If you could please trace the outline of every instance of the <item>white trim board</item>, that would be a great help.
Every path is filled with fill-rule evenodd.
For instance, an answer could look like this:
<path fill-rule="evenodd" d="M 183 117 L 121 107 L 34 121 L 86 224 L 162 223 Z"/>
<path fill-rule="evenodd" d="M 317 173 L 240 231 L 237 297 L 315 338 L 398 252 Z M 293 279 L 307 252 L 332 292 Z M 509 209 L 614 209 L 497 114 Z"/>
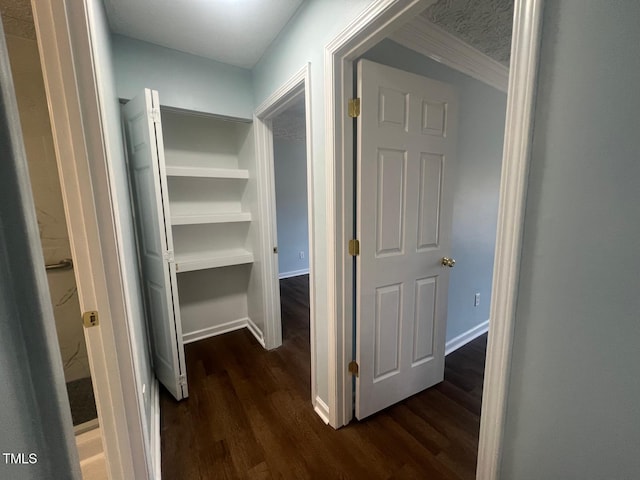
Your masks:
<path fill-rule="evenodd" d="M 286 272 L 283 272 L 279 273 L 279 279 L 284 279 L 309 274 L 309 269 L 307 268 L 308 269 L 303 269 Z"/>
<path fill-rule="evenodd" d="M 154 480 L 161 480 L 161 421 L 160 398 L 160 385 L 157 379 L 154 378 L 151 383 L 150 388 L 151 415 L 150 438 L 151 447 L 150 450 L 153 471 L 152 473 Z"/>
<path fill-rule="evenodd" d="M 492 326 L 489 332 L 483 393 L 477 469 L 477 478 L 491 480 L 499 478 L 507 404 L 507 399 L 514 330 L 515 314 L 518 292 L 518 283 L 532 133 L 542 21 L 543 0 L 515 0 L 509 84 L 499 203 L 495 258 L 494 263 L 490 315 Z"/>
<path fill-rule="evenodd" d="M 489 331 L 489 320 L 485 320 L 487 321 L 481 323 L 446 342 L 445 347 L 445 356 L 450 354 L 482 335 Z"/>
<path fill-rule="evenodd" d="M 265 342 L 262 330 L 249 318 L 247 318 L 247 328 L 252 334 L 264 349 L 265 348 Z"/>
<path fill-rule="evenodd" d="M 186 344 L 206 339 L 211 337 L 220 335 L 245 328 L 247 328 L 260 344 L 264 347 L 264 340 L 262 332 L 252 320 L 248 317 L 244 317 L 239 319 L 187 333 L 182 334 L 183 343 Z"/>
<path fill-rule="evenodd" d="M 509 68 L 469 45 L 457 37 L 450 34 L 421 15 L 417 17 L 392 34 L 388 38 L 393 41 L 456 70 L 468 75 L 506 93 L 508 89 Z"/>
<path fill-rule="evenodd" d="M 324 422 L 325 424 L 329 424 L 329 408 L 325 402 L 318 396 L 316 396 L 314 402 L 314 410 L 317 414 Z"/>

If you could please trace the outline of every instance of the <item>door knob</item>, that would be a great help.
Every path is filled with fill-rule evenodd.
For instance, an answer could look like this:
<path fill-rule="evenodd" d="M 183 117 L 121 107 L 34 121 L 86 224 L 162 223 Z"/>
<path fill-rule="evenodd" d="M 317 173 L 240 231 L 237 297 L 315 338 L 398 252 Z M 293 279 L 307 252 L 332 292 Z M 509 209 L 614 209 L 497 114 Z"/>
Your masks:
<path fill-rule="evenodd" d="M 454 267 L 455 263 L 456 263 L 455 259 L 447 257 L 443 257 L 441 261 L 442 266 L 446 266 L 451 268 Z"/>

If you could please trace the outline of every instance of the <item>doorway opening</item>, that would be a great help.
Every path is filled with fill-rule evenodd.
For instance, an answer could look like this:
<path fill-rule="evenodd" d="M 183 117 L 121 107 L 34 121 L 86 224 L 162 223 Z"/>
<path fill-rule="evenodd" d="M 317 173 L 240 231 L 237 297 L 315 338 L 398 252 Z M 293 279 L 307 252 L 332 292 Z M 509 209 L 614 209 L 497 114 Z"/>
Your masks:
<path fill-rule="evenodd" d="M 94 387 L 81 311 L 63 198 L 41 64 L 40 52 L 35 34 L 35 27 L 30 2 L 26 1 L 8 2 L 3 0 L 0 4 L 7 47 L 28 167 L 32 194 L 35 208 L 50 297 L 72 421 L 82 471 L 98 472 L 106 468 L 94 391 Z"/>
<path fill-rule="evenodd" d="M 434 60 L 414 48 L 393 41 L 393 37 L 381 41 L 369 49 L 355 62 L 354 76 L 362 110 L 357 118 L 355 183 L 356 229 L 353 236 L 362 242 L 360 255 L 356 257 L 356 360 L 361 367 L 356 382 L 356 417 L 361 418 L 442 380 L 446 356 L 488 331 L 506 107 L 506 92 Z M 409 23 L 418 29 L 426 19 L 423 14 Z M 371 318 L 382 319 L 374 330 Z M 411 279 L 412 265 L 420 265 Z M 379 339 L 378 330 L 387 333 Z M 482 356 L 478 370 L 485 364 Z"/>
<path fill-rule="evenodd" d="M 280 286 L 280 295 L 282 334 L 283 343 L 292 342 L 309 344 L 309 244 L 306 145 L 306 127 L 304 95 L 297 96 L 294 103 L 271 120 L 273 140 L 274 186 L 275 191 L 278 274 Z"/>
<path fill-rule="evenodd" d="M 56 328 L 73 422 L 76 434 L 95 428 L 98 424 L 87 350 L 81 321 L 81 316 L 64 208 L 58 176 L 53 138 L 51 131 L 37 42 L 30 28 L 20 28 L 15 20 L 33 23 L 32 17 L 19 18 L 19 12 L 10 10 L 3 17 L 8 28 L 5 33 L 14 81 L 33 194 L 37 215 L 41 242 L 45 259 L 48 283 L 56 324 Z M 25 6 L 30 12 L 30 7 L 26 1 Z"/>
<path fill-rule="evenodd" d="M 306 338 L 310 357 L 310 385 L 311 401 L 315 411 L 325 422 L 329 422 L 329 407 L 317 395 L 316 373 L 317 363 L 315 348 L 316 342 L 315 309 L 315 273 L 313 171 L 309 83 L 310 77 L 310 64 L 306 64 L 256 109 L 254 116 L 254 123 L 256 131 L 256 156 L 264 171 L 265 185 L 268 192 L 269 206 L 265 212 L 265 243 L 274 246 L 274 254 L 271 262 L 266 262 L 265 271 L 272 289 L 267 295 L 267 311 L 272 313 L 265 321 L 265 341 L 267 348 L 275 348 L 281 345 L 289 332 L 285 322 L 290 322 L 292 311 L 302 308 L 308 311 L 308 327 L 300 322 L 289 331 L 293 337 Z M 295 178 L 295 186 L 290 185 Z M 281 292 L 284 297 L 281 305 Z"/>
<path fill-rule="evenodd" d="M 513 37 L 511 43 L 511 71 L 507 76 L 470 57 L 468 46 L 454 37 L 432 29 L 423 33 L 410 27 L 410 43 L 429 52 L 427 56 L 490 84 L 497 80 L 508 93 L 504 134 L 504 148 L 499 190 L 499 206 L 490 308 L 492 325 L 486 357 L 487 373 L 484 383 L 487 388 L 483 396 L 478 452 L 478 477 L 495 478 L 502 445 L 502 428 L 505 418 L 506 405 L 505 390 L 508 380 L 513 330 L 513 307 L 517 293 L 518 252 L 520 248 L 532 114 L 540 33 L 541 5 L 535 0 L 524 0 L 515 4 L 513 19 Z M 325 52 L 325 80 L 329 85 L 330 118 L 334 128 L 328 132 L 329 142 L 336 153 L 334 163 L 329 170 L 327 185 L 337 185 L 334 201 L 337 209 L 328 213 L 327 223 L 331 228 L 331 237 L 335 239 L 337 272 L 332 278 L 335 284 L 335 299 L 330 308 L 336 308 L 339 314 L 335 316 L 335 338 L 329 342 L 336 345 L 336 355 L 330 354 L 330 370 L 336 381 L 334 385 L 335 401 L 332 405 L 332 426 L 346 425 L 352 419 L 351 376 L 347 373 L 348 351 L 343 346 L 351 345 L 354 333 L 351 318 L 353 292 L 352 288 L 351 259 L 346 253 L 351 234 L 342 227 L 353 223 L 352 157 L 355 125 L 346 119 L 344 113 L 349 98 L 357 59 L 392 31 L 416 16 L 424 6 L 418 0 L 378 17 L 375 23 L 363 17 L 341 38 L 328 45 Z M 450 38 L 443 42 L 444 35 Z"/>

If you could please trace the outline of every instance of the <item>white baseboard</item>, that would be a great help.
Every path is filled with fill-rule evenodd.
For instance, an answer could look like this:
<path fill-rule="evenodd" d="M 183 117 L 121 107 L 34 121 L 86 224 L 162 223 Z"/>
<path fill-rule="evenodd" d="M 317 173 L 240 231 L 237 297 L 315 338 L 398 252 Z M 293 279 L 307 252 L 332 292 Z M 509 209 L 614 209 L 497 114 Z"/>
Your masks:
<path fill-rule="evenodd" d="M 226 333 L 244 328 L 247 328 L 261 345 L 265 348 L 265 342 L 262 330 L 248 317 L 244 317 L 237 320 L 195 331 L 186 333 L 182 336 L 184 344 L 190 343 Z"/>
<path fill-rule="evenodd" d="M 445 355 L 448 355 L 458 349 L 480 336 L 487 332 L 489 328 L 489 320 L 488 320 L 480 324 L 446 342 L 445 347 Z"/>
<path fill-rule="evenodd" d="M 222 324 L 209 327 L 191 332 L 184 333 L 182 337 L 185 344 L 205 339 L 214 336 L 245 328 L 247 325 L 248 318 L 244 317 L 239 319 Z"/>
<path fill-rule="evenodd" d="M 152 476 L 156 480 L 161 480 L 161 435 L 160 422 L 159 383 L 157 379 L 153 379 L 150 388 L 151 414 L 150 437 L 152 461 L 154 471 Z"/>
<path fill-rule="evenodd" d="M 318 415 L 323 420 L 325 424 L 329 424 L 329 408 L 327 405 L 320 397 L 316 396 L 314 403 L 314 410 Z"/>
<path fill-rule="evenodd" d="M 265 343 L 263 332 L 260 329 L 250 318 L 247 318 L 246 326 L 256 339 L 262 346 L 264 348 L 266 348 Z"/>
<path fill-rule="evenodd" d="M 279 273 L 279 279 L 283 279 L 304 275 L 309 274 L 309 268 L 305 268 L 307 269 L 295 270 L 296 271 L 283 272 Z"/>

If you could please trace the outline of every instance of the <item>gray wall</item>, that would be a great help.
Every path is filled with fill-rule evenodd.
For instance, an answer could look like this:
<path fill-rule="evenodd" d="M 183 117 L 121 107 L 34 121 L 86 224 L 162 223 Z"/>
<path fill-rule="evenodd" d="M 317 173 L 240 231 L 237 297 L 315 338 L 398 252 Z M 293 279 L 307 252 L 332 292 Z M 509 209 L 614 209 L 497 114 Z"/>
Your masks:
<path fill-rule="evenodd" d="M 532 154 L 528 188 L 520 280 L 501 478 L 522 480 L 635 479 L 640 477 L 640 139 L 638 132 L 640 107 L 639 2 L 632 0 L 613 2 L 585 2 L 581 0 L 546 1 Z"/>
<path fill-rule="evenodd" d="M 248 70 L 119 35 L 112 35 L 114 64 L 117 93 L 120 98 L 129 99 L 133 98 L 145 88 L 159 90 L 161 105 L 191 110 L 213 113 L 226 116 L 251 119 L 253 112 L 253 97 L 251 81 L 251 72 Z"/>
<path fill-rule="evenodd" d="M 457 263 L 452 272 L 450 282 L 446 340 L 450 341 L 488 320 L 490 300 L 496 232 L 500 174 L 502 155 L 506 101 L 506 94 L 391 41 L 385 39 L 362 56 L 370 60 L 424 76 L 453 85 L 459 96 L 459 125 L 453 219 L 452 254 Z M 474 294 L 480 292 L 480 305 L 474 308 Z"/>
<path fill-rule="evenodd" d="M 273 146 L 274 150 L 275 182 L 278 246 L 279 276 L 289 276 L 294 272 L 308 271 L 309 267 L 308 253 L 308 230 L 306 152 L 306 145 L 304 141 L 274 138 Z M 304 258 L 300 260 L 300 251 L 304 252 Z"/>
<path fill-rule="evenodd" d="M 74 443 L 70 410 L 65 388 L 62 364 L 56 336 L 54 320 L 45 271 L 20 124 L 2 26 L 0 21 L 0 149 L 2 156 L 0 163 L 0 386 L 0 478 L 11 479 L 80 478 L 80 471 Z M 28 465 L 12 464 L 5 459 L 4 453 L 25 454 Z"/>

